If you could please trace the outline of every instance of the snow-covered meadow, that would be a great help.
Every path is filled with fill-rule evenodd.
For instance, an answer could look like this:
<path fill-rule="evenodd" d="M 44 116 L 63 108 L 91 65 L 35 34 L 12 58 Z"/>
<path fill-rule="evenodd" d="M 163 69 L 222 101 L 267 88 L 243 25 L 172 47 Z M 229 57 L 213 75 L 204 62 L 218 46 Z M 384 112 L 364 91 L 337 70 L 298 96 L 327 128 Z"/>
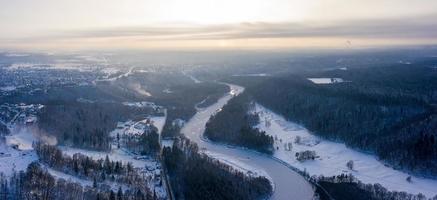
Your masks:
<path fill-rule="evenodd" d="M 38 160 L 38 157 L 33 149 L 32 144 L 35 140 L 35 136 L 30 127 L 24 126 L 12 126 L 10 135 L 6 136 L 4 141 L 0 141 L 0 172 L 7 176 L 12 176 L 13 172 L 25 171 L 28 165 L 34 161 Z"/>
<path fill-rule="evenodd" d="M 255 112 L 259 112 L 260 122 L 257 127 L 275 138 L 274 146 L 276 150 L 273 156 L 284 161 L 301 170 L 304 170 L 311 175 L 320 175 L 329 176 L 338 175 L 343 173 L 352 174 L 358 179 L 364 183 L 378 183 L 392 191 L 403 191 L 414 194 L 422 193 L 428 197 L 432 197 L 437 194 L 437 180 L 416 177 L 406 173 L 396 170 L 385 165 L 374 156 L 356 151 L 347 147 L 341 143 L 324 140 L 312 134 L 305 128 L 295 123 L 288 121 L 283 117 L 258 104 L 255 106 Z M 318 158 L 302 162 L 298 161 L 295 157 L 296 152 L 304 151 L 309 150 L 315 151 Z M 354 164 L 353 170 L 349 169 L 345 164 L 352 159 Z M 302 139 L 298 145 L 295 140 L 298 135 Z M 412 176 L 412 181 L 408 182 L 405 178 Z M 292 143 L 291 152 L 288 148 L 288 143 Z"/>
<path fill-rule="evenodd" d="M 341 78 L 309 78 L 307 79 L 316 84 L 328 84 L 339 83 L 346 82 Z"/>
<path fill-rule="evenodd" d="M 265 177 L 270 180 L 270 181 L 273 185 L 273 181 L 272 179 L 263 169 L 249 165 L 248 165 L 236 158 L 216 152 L 208 151 L 204 151 L 204 153 L 210 157 L 228 165 L 232 166 L 234 169 L 244 173 L 250 176 L 257 177 Z"/>

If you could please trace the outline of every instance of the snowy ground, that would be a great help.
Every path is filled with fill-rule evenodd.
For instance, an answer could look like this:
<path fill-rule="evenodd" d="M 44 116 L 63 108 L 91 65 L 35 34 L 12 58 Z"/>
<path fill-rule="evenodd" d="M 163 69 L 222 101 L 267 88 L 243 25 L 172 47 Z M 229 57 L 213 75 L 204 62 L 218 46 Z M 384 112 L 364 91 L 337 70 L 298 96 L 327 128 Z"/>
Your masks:
<path fill-rule="evenodd" d="M 161 141 L 162 147 L 172 147 L 174 142 L 174 140 L 168 139 L 164 140 Z"/>
<path fill-rule="evenodd" d="M 328 84 L 339 83 L 346 82 L 341 78 L 308 78 L 308 80 L 309 80 L 316 84 Z"/>
<path fill-rule="evenodd" d="M 166 121 L 166 117 L 164 116 L 153 116 L 155 117 L 150 117 L 150 119 L 155 127 L 157 127 L 158 131 L 158 133 L 162 134 L 161 133 L 162 131 Z"/>
<path fill-rule="evenodd" d="M 265 177 L 270 180 L 270 181 L 273 185 L 273 181 L 272 178 L 265 171 L 260 168 L 251 166 L 246 164 L 247 163 L 242 162 L 237 159 L 230 156 L 229 156 L 215 152 L 209 151 L 204 151 L 204 153 L 210 157 L 218 160 L 221 162 L 231 166 L 235 169 L 244 173 L 250 176 L 257 177 Z"/>
<path fill-rule="evenodd" d="M 81 179 L 75 176 L 64 173 L 45 166 L 45 168 L 50 174 L 58 179 L 61 178 L 65 180 L 80 184 L 82 187 L 91 186 L 93 185 L 93 182 L 90 180 Z"/>
<path fill-rule="evenodd" d="M 38 158 L 35 152 L 33 151 L 32 144 L 34 140 L 34 136 L 31 129 L 25 126 L 21 127 L 16 127 L 14 126 L 11 131 L 11 134 L 5 137 L 5 141 L 0 141 L 0 172 L 4 173 L 7 177 L 8 176 L 12 175 L 14 171 L 18 172 L 22 170 L 25 171 L 28 165 L 32 162 L 37 160 Z"/>
<path fill-rule="evenodd" d="M 261 77 L 272 76 L 269 74 L 264 73 L 261 73 L 257 74 L 235 74 L 231 76 L 240 77 Z"/>
<path fill-rule="evenodd" d="M 138 107 L 141 108 L 150 107 L 154 109 L 162 109 L 162 107 L 157 105 L 154 103 L 152 102 L 142 101 L 140 102 L 123 102 L 122 104 L 126 106 Z"/>
<path fill-rule="evenodd" d="M 18 172 L 22 170 L 25 171 L 28 165 L 34 161 L 36 161 L 38 158 L 36 154 L 33 150 L 26 150 L 22 151 L 11 148 L 13 147 L 7 146 L 4 142 L 0 142 L 0 171 L 8 177 L 12 175 L 14 171 Z"/>
<path fill-rule="evenodd" d="M 112 150 L 109 152 L 105 152 L 88 150 L 76 148 L 61 146 L 60 149 L 67 155 L 72 156 L 77 153 L 79 153 L 93 158 L 94 159 L 105 159 L 107 155 L 110 160 L 117 161 L 121 161 L 124 163 L 130 162 L 134 168 L 137 168 L 144 175 L 148 177 L 148 184 L 150 189 L 155 190 L 156 194 L 161 198 L 166 198 L 166 190 L 163 184 L 162 186 L 157 185 L 156 176 L 160 176 L 161 172 L 161 168 L 160 163 L 156 160 L 147 156 L 139 156 L 132 153 L 126 149 L 122 147 L 118 149 L 115 141 L 112 146 Z M 116 129 L 109 134 L 115 139 L 118 132 L 120 135 L 127 134 L 132 134 L 139 135 L 144 132 L 144 126 L 147 120 L 147 119 L 136 121 L 129 120 L 125 122 L 119 122 Z M 152 124 L 158 128 L 158 132 L 161 133 L 166 119 L 165 115 L 161 117 L 156 116 L 148 118 L 152 121 Z"/>
<path fill-rule="evenodd" d="M 0 91 L 13 91 L 17 88 L 14 86 L 3 86 L 5 87 L 0 87 Z"/>
<path fill-rule="evenodd" d="M 59 179 L 61 178 L 68 181 L 80 184 L 83 187 L 88 187 L 86 186 L 92 187 L 93 185 L 93 181 L 91 180 L 84 179 L 68 174 L 65 173 L 51 168 L 44 165 L 43 165 L 45 169 L 47 169 L 48 172 L 57 179 Z M 103 184 L 109 186 L 109 190 L 110 189 L 115 192 L 117 192 L 120 187 L 121 187 L 123 191 L 127 190 L 129 188 L 127 185 L 121 184 L 114 182 L 106 180 L 106 181 L 98 184 Z"/>
<path fill-rule="evenodd" d="M 147 120 L 149 119 L 154 126 L 158 129 L 158 131 L 159 135 L 162 131 L 166 120 L 166 116 L 154 116 L 144 120 L 136 121 L 129 120 L 125 122 L 118 122 L 117 127 L 115 130 L 111 131 L 110 136 L 112 137 L 116 137 L 118 133 L 121 137 L 123 134 L 130 135 L 141 135 L 144 131 L 144 129 L 147 124 Z"/>
<path fill-rule="evenodd" d="M 428 197 L 432 197 L 437 194 L 437 180 L 428 179 L 412 176 L 412 183 L 405 181 L 409 174 L 395 170 L 378 161 L 375 156 L 355 151 L 342 144 L 321 139 L 311 134 L 308 130 L 301 126 L 292 122 L 287 121 L 282 117 L 263 107 L 257 103 L 255 110 L 259 113 L 260 119 L 260 123 L 257 127 L 276 138 L 274 146 L 280 149 L 275 151 L 274 156 L 301 170 L 305 170 L 311 175 L 320 175 L 329 176 L 338 175 L 342 173 L 352 174 L 357 178 L 364 183 L 378 183 L 390 190 L 394 191 L 403 191 L 414 194 L 422 193 Z M 295 159 L 295 153 L 304 150 L 314 150 L 319 158 L 312 160 L 300 162 Z M 354 169 L 350 170 L 346 167 L 346 163 L 350 160 L 354 161 Z M 285 148 L 286 143 L 292 143 L 292 150 L 288 152 Z M 294 143 L 296 136 L 300 136 L 303 141 L 299 144 Z"/>

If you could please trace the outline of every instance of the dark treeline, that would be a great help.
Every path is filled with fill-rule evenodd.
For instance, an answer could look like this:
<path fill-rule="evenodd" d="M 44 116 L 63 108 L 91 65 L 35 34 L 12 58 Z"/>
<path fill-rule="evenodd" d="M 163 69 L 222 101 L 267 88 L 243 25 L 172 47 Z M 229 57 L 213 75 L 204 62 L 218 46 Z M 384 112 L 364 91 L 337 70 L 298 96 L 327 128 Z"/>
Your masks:
<path fill-rule="evenodd" d="M 233 98 L 223 107 L 221 111 L 212 116 L 206 125 L 205 136 L 211 140 L 217 142 L 223 142 L 246 147 L 251 148 L 264 153 L 272 153 L 273 149 L 273 138 L 265 134 L 264 132 L 252 127 L 259 123 L 259 119 L 258 114 L 249 112 L 254 105 L 247 93 L 243 92 L 243 93 Z"/>
<path fill-rule="evenodd" d="M 0 123 L 0 136 L 8 135 L 10 132 L 7 126 L 1 122 Z"/>
<path fill-rule="evenodd" d="M 366 151 L 372 152 L 396 168 L 400 168 L 424 176 L 437 176 L 437 133 L 435 129 L 437 125 L 435 105 L 437 101 L 437 71 L 430 67 L 411 65 L 356 68 L 301 75 L 284 75 L 280 77 L 269 77 L 257 80 L 241 78 L 233 81 L 246 86 L 246 90 L 261 104 L 293 121 L 300 123 L 315 133 L 325 138 L 344 142 L 348 145 Z M 308 77 L 338 77 L 351 82 L 321 85 L 315 84 L 305 78 Z"/>
<path fill-rule="evenodd" d="M 97 185 L 102 185 L 106 181 L 112 182 L 129 186 L 132 189 L 139 192 L 144 195 L 153 196 L 146 184 L 146 180 L 136 171 L 130 163 L 123 163 L 120 161 L 112 161 L 107 157 L 104 159 L 94 160 L 87 156 L 80 154 L 75 154 L 71 157 L 67 155 L 63 155 L 62 151 L 55 146 L 48 145 L 40 143 L 36 143 L 34 146 L 41 162 L 54 169 L 77 177 L 92 181 Z"/>
<path fill-rule="evenodd" d="M 115 129 L 118 121 L 124 121 L 130 119 L 134 119 L 143 117 L 154 112 L 151 108 L 141 108 L 126 106 L 116 103 L 83 103 L 75 102 L 73 103 L 54 105 L 49 105 L 45 106 L 39 116 L 38 125 L 49 134 L 55 136 L 60 144 L 85 148 L 101 150 L 108 150 L 110 147 L 110 143 L 109 132 Z"/>
<path fill-rule="evenodd" d="M 202 199 L 217 200 L 224 200 L 261 199 L 265 198 L 271 194 L 272 190 L 269 180 L 264 177 L 253 177 L 236 170 L 231 167 L 209 157 L 202 153 L 198 152 L 198 146 L 187 139 L 183 138 L 177 138 L 172 147 L 165 147 L 163 150 L 164 161 L 165 165 L 168 170 L 173 189 L 177 199 L 204 200 Z"/>
<path fill-rule="evenodd" d="M 357 200 L 437 200 L 437 196 L 431 197 L 426 198 L 423 194 L 417 194 L 415 195 L 404 192 L 393 191 L 389 191 L 385 188 L 379 184 L 365 184 L 358 180 L 352 175 L 341 174 L 337 176 L 327 177 L 319 176 L 321 177 L 313 177 L 312 180 L 315 180 L 322 188 L 326 190 L 331 197 L 337 200 L 348 200 L 352 199 Z M 331 200 L 324 191 L 323 193 L 320 187 L 316 188 L 316 192 L 321 200 Z"/>
<path fill-rule="evenodd" d="M 2 174 L 0 174 L 0 199 L 5 200 L 20 200 L 24 199 L 29 200 L 92 200 L 141 200 L 154 199 L 154 197 L 147 194 L 142 193 L 141 190 L 131 190 L 133 189 L 122 190 L 120 186 L 116 192 L 108 188 L 99 187 L 83 186 L 78 183 L 75 183 L 61 178 L 57 179 L 50 174 L 47 170 L 42 168 L 39 163 L 34 162 L 30 164 L 25 172 L 21 171 L 13 174 L 9 179 Z"/>

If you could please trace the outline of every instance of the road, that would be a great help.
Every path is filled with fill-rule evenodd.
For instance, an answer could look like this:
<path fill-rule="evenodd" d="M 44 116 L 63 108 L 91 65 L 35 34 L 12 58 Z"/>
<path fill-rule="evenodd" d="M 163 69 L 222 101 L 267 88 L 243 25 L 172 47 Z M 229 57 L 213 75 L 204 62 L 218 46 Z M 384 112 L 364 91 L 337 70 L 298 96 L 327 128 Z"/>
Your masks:
<path fill-rule="evenodd" d="M 236 85 L 228 84 L 231 88 L 230 92 L 221 98 L 214 104 L 197 112 L 184 126 L 181 131 L 183 134 L 191 140 L 197 143 L 200 149 L 204 149 L 209 152 L 221 154 L 250 166 L 263 170 L 268 174 L 273 181 L 274 185 L 274 191 L 270 199 L 279 200 L 308 200 L 312 199 L 314 192 L 312 186 L 300 175 L 291 169 L 266 155 L 260 154 L 253 151 L 247 150 L 240 148 L 230 148 L 225 145 L 217 144 L 208 142 L 202 139 L 206 124 L 210 117 L 220 109 L 233 97 L 244 91 L 244 88 Z"/>

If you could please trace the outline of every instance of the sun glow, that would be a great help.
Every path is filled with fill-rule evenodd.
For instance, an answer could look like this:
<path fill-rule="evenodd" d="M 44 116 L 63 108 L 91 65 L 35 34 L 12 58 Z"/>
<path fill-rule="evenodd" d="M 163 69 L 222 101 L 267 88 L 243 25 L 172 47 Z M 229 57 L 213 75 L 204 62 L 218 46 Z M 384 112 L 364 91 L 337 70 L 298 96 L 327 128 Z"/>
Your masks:
<path fill-rule="evenodd" d="M 245 47 L 259 47 L 272 46 L 276 47 L 301 45 L 344 45 L 345 41 L 354 39 L 353 44 L 360 44 L 356 41 L 368 41 L 372 39 L 372 44 L 413 43 L 437 43 L 435 20 L 437 0 L 424 0 L 413 3 L 409 0 L 245 0 L 80 0 L 69 1 L 49 0 L 30 1 L 26 0 L 0 1 L 0 48 L 9 48 L 20 47 L 39 48 L 43 46 L 59 47 L 63 43 L 63 48 L 76 47 L 95 48 L 114 45 L 127 48 L 198 47 L 224 48 Z"/>

